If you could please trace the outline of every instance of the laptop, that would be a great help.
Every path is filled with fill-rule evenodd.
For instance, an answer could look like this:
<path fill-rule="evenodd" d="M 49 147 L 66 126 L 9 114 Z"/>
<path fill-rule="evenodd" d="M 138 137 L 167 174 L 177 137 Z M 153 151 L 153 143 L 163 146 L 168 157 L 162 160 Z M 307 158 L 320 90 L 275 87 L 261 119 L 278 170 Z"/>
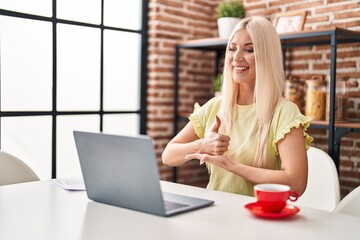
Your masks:
<path fill-rule="evenodd" d="M 150 137 L 143 135 L 134 136 L 114 135 L 88 132 L 74 131 L 75 142 L 88 198 L 94 201 L 156 215 L 163 216 L 170 216 L 213 205 L 214 201 L 170 193 L 162 192 L 161 190 L 159 172 L 153 143 Z"/>

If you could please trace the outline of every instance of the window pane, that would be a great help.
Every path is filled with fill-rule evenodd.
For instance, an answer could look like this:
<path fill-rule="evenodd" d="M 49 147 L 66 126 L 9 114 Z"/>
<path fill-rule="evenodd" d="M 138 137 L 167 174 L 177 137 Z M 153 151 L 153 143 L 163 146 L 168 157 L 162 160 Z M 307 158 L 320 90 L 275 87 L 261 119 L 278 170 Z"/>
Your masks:
<path fill-rule="evenodd" d="M 99 116 L 95 115 L 88 115 L 84 116 L 61 116 L 57 117 L 57 178 L 70 177 L 77 177 L 82 176 L 81 170 L 76 149 L 73 133 L 74 130 L 95 132 L 99 132 L 99 125 L 100 123 Z"/>
<path fill-rule="evenodd" d="M 101 0 L 57 0 L 57 19 L 63 19 L 76 21 L 88 23 L 99 24 L 101 23 Z"/>
<path fill-rule="evenodd" d="M 141 39 L 140 34 L 105 30 L 104 33 L 104 110 L 139 110 L 140 83 L 140 47 Z"/>
<path fill-rule="evenodd" d="M 57 31 L 58 45 L 57 94 L 57 110 L 63 111 L 78 110 L 99 110 L 100 106 L 100 30 L 86 27 L 73 26 L 62 24 L 58 24 Z"/>
<path fill-rule="evenodd" d="M 17 157 L 26 163 L 39 177 L 42 180 L 51 178 L 51 153 L 52 147 L 51 134 L 52 118 L 49 116 L 35 116 L 31 117 L 5 117 L 1 119 L 1 149 Z"/>
<path fill-rule="evenodd" d="M 116 134 L 135 135 L 139 133 L 140 132 L 139 128 L 139 124 L 140 120 L 138 114 L 119 114 L 115 115 L 111 114 L 107 114 L 109 115 L 104 115 L 103 120 L 103 132 L 105 133 Z"/>
<path fill-rule="evenodd" d="M 2 111 L 51 110 L 52 102 L 52 23 L 33 20 L 28 20 L 11 17 L 0 16 L 0 29 L 1 73 L 1 107 Z"/>
<path fill-rule="evenodd" d="M 0 8 L 12 11 L 26 13 L 43 16 L 48 17 L 52 17 L 52 0 L 1 0 L 0 3 Z"/>
<path fill-rule="evenodd" d="M 104 25 L 114 27 L 137 30 L 141 29 L 142 0 L 123 1 L 115 0 L 104 0 Z"/>

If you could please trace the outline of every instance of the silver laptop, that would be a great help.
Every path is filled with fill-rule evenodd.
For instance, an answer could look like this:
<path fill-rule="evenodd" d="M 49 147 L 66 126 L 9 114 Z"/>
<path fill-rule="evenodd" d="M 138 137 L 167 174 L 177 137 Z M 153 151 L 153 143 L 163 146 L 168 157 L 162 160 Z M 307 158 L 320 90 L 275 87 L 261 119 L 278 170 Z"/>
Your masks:
<path fill-rule="evenodd" d="M 110 135 L 108 134 L 74 131 L 74 136 L 88 198 L 95 201 L 161 216 L 169 216 L 201 208 L 212 205 L 215 201 L 168 193 L 161 191 L 159 174 L 155 152 L 152 140 L 147 135 L 132 136 Z"/>

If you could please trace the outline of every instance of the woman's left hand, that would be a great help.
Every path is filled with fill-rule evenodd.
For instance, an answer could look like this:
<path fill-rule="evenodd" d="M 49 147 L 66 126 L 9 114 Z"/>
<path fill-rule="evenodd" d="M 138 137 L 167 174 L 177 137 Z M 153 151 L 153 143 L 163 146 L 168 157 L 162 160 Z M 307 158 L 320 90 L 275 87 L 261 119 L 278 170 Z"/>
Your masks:
<path fill-rule="evenodd" d="M 188 160 L 196 159 L 200 160 L 200 165 L 204 163 L 204 162 L 216 165 L 227 170 L 232 161 L 228 159 L 225 155 L 215 155 L 215 156 L 207 154 L 193 153 L 194 154 L 189 154 L 185 156 L 185 159 Z"/>

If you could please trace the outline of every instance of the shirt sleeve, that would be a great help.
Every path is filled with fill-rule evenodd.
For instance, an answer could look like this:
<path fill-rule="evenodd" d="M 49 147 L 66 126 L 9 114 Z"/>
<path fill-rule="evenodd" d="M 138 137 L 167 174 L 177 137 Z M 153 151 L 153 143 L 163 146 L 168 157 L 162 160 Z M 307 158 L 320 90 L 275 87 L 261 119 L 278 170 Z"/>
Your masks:
<path fill-rule="evenodd" d="M 189 119 L 193 126 L 195 132 L 199 138 L 203 138 L 205 137 L 205 133 L 210 123 L 214 120 L 220 104 L 220 98 L 218 97 L 214 97 L 207 102 L 202 106 L 201 106 L 197 103 L 195 103 L 194 108 L 194 110 L 192 114 L 190 114 Z"/>
<path fill-rule="evenodd" d="M 296 105 L 289 101 L 286 101 L 280 108 L 279 110 L 275 112 L 277 121 L 274 140 L 272 146 L 276 151 L 278 155 L 278 151 L 276 145 L 278 141 L 284 138 L 286 134 L 288 134 L 292 128 L 297 128 L 302 125 L 306 150 L 310 147 L 311 142 L 314 140 L 306 131 L 310 125 L 311 118 L 304 116 L 300 111 Z"/>

